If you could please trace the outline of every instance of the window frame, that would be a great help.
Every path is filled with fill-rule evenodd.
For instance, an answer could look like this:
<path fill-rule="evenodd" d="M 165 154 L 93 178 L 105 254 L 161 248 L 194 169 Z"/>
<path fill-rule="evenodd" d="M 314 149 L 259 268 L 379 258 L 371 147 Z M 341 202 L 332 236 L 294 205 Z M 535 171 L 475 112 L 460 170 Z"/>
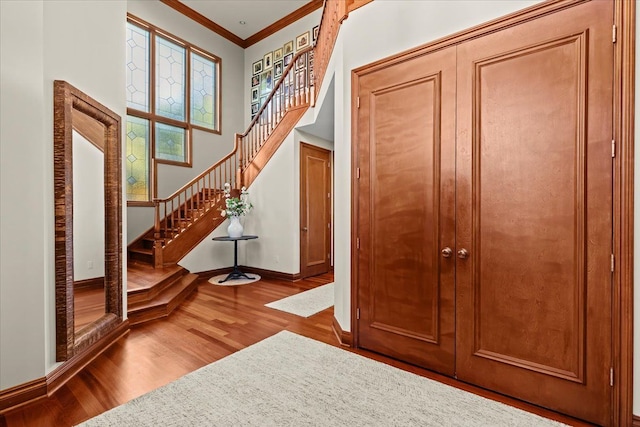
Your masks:
<path fill-rule="evenodd" d="M 164 164 L 185 167 L 193 167 L 192 151 L 193 129 L 218 135 L 222 135 L 222 116 L 221 112 L 222 96 L 221 76 L 222 72 L 222 59 L 211 53 L 127 12 L 127 22 L 149 32 L 149 43 L 148 98 L 149 108 L 148 112 L 127 106 L 127 115 L 147 120 L 149 125 L 149 153 L 149 180 L 148 184 L 149 194 L 149 201 L 127 201 L 127 206 L 154 206 L 153 200 L 157 197 L 157 164 Z M 184 97 L 185 118 L 184 122 L 157 114 L 156 109 L 156 80 L 157 70 L 156 45 L 158 36 L 178 45 L 185 50 L 185 72 Z M 215 69 L 214 87 L 215 95 L 214 129 L 209 128 L 191 123 L 191 89 L 192 73 L 191 58 L 193 53 L 213 62 Z M 185 130 L 185 162 L 156 158 L 156 123 L 162 123 Z"/>

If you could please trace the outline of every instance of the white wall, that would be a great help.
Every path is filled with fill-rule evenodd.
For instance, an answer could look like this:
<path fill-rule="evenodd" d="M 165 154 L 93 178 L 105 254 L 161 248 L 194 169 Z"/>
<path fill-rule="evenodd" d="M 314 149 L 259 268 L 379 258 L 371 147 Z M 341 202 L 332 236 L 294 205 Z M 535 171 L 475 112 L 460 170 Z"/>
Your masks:
<path fill-rule="evenodd" d="M 254 206 L 252 210 L 245 218 L 245 233 L 258 235 L 259 239 L 243 246 L 243 263 L 249 266 L 292 274 L 299 272 L 299 209 L 295 202 L 296 192 L 296 182 L 294 169 L 295 161 L 295 139 L 292 131 L 288 136 L 249 188 L 249 199 Z"/>
<path fill-rule="evenodd" d="M 229 267 L 233 265 L 233 244 L 229 242 L 212 241 L 212 237 L 228 235 L 227 231 L 228 221 L 225 221 L 218 227 L 197 246 L 184 257 L 178 264 L 191 272 L 198 273 L 223 268 Z M 243 264 L 240 254 L 245 242 L 240 242 L 238 247 L 239 257 L 238 261 L 240 266 Z M 247 232 L 245 230 L 245 234 L 252 234 Z"/>
<path fill-rule="evenodd" d="M 45 304 L 47 291 L 53 284 L 48 263 L 52 248 L 51 242 L 53 215 L 52 197 L 44 195 L 52 192 L 51 168 L 47 165 L 52 162 L 47 145 L 44 126 L 37 124 L 46 121 L 44 116 L 43 53 L 44 13 L 42 1 L 22 2 L 1 1 L 0 6 L 0 115 L 0 295 L 0 390 L 41 377 L 45 374 L 45 343 L 48 338 L 45 332 Z"/>
<path fill-rule="evenodd" d="M 124 117 L 126 110 L 124 91 L 125 75 L 123 66 L 125 59 L 124 45 L 126 6 L 124 1 L 110 0 L 86 2 L 46 0 L 0 2 L 1 60 L 2 73 L 0 87 L 2 95 L 0 116 L 1 168 L 1 231 L 2 235 L 0 261 L 0 388 L 4 389 L 42 377 L 55 367 L 54 219 L 53 200 L 53 79 L 65 80 Z M 126 230 L 126 214 L 123 214 L 123 226 Z"/>
<path fill-rule="evenodd" d="M 167 197 L 224 156 L 230 153 L 234 144 L 234 134 L 244 132 L 243 109 L 243 98 L 245 83 L 243 79 L 244 57 L 244 50 L 240 47 L 158 1 L 138 0 L 128 0 L 127 11 L 137 17 L 164 30 L 221 58 L 221 74 L 222 116 L 221 127 L 222 133 L 218 135 L 198 130 L 193 131 L 192 156 L 193 162 L 191 168 L 162 164 L 158 164 L 158 197 Z M 153 225 L 153 207 L 130 207 L 128 224 L 129 242 L 138 237 Z"/>
<path fill-rule="evenodd" d="M 104 198 L 105 194 L 104 179 L 104 155 L 102 151 L 74 130 L 72 140 L 73 198 L 73 242 L 74 254 L 73 258 L 74 281 L 103 277 L 105 273 L 105 258 L 104 254 L 105 242 L 105 205 Z"/>

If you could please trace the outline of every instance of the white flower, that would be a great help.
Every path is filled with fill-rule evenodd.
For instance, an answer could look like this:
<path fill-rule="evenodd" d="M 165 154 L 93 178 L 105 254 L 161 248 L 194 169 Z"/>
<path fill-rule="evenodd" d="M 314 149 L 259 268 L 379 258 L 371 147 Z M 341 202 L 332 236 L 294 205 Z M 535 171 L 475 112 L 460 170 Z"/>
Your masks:
<path fill-rule="evenodd" d="M 224 217 L 226 216 L 226 210 L 221 210 L 221 216 Z"/>

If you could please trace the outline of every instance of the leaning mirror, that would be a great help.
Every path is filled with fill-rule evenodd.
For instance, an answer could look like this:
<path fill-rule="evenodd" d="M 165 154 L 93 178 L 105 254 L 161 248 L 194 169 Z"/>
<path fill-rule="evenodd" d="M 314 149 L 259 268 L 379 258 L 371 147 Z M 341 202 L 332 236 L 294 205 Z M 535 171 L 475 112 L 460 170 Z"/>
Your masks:
<path fill-rule="evenodd" d="M 122 284 L 121 181 L 121 119 L 117 114 L 66 82 L 54 81 L 54 162 L 56 329 L 56 361 L 65 361 L 86 350 L 117 329 L 123 323 Z"/>

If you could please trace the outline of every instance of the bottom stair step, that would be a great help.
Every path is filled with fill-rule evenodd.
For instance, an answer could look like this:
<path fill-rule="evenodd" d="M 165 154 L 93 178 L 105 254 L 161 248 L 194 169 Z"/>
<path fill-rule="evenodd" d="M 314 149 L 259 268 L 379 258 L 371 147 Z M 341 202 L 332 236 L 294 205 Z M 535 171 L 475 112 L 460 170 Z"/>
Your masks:
<path fill-rule="evenodd" d="M 128 306 L 128 318 L 131 325 L 139 324 L 148 321 L 161 318 L 166 317 L 190 295 L 197 288 L 198 280 L 198 275 L 192 273 L 188 273 L 178 278 L 155 297 L 151 300 L 132 304 Z"/>

